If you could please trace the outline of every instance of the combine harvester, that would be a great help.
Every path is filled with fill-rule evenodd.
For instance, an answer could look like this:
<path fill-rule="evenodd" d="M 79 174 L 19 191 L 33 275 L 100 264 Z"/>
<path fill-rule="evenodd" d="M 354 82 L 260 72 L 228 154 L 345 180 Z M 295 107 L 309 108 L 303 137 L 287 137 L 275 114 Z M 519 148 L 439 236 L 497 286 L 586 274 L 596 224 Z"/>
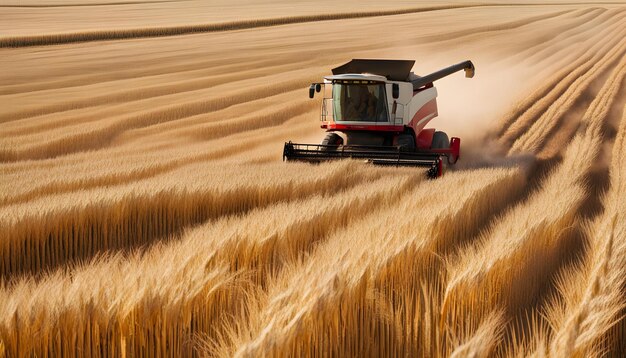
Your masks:
<path fill-rule="evenodd" d="M 444 169 L 444 156 L 448 164 L 456 164 L 460 154 L 460 139 L 456 137 L 449 138 L 445 132 L 424 128 L 429 121 L 438 115 L 436 99 L 437 91 L 432 82 L 464 69 L 466 77 L 473 78 L 475 69 L 470 60 L 440 70 L 422 77 L 415 75 L 411 70 L 415 61 L 401 60 L 375 60 L 355 59 L 332 70 L 333 75 L 324 78 L 324 82 L 311 84 L 308 96 L 313 99 L 315 92 L 325 91 L 321 109 L 321 127 L 328 132 L 321 144 L 301 144 L 289 142 L 284 144 L 283 160 L 291 160 L 315 162 L 346 158 L 363 159 L 377 165 L 417 166 L 429 168 L 426 175 L 431 178 L 442 176 Z"/>

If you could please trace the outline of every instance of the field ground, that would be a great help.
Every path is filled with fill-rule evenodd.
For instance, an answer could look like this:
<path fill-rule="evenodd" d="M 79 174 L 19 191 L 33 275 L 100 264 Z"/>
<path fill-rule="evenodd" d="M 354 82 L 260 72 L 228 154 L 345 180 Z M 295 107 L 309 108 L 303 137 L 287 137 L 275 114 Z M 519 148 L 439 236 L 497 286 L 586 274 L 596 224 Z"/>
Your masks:
<path fill-rule="evenodd" d="M 626 356 L 626 199 L 626 79 L 626 3 L 605 1 L 427 2 L 246 1 L 156 0 L 0 0 L 0 226 L 0 356 L 410 356 Z M 324 135 L 318 125 L 319 100 L 308 100 L 306 86 L 352 58 L 416 59 L 415 73 L 425 73 L 470 58 L 478 69 L 472 81 L 457 75 L 438 81 L 439 117 L 430 124 L 462 139 L 462 160 L 442 178 L 432 181 L 414 169 L 381 168 L 351 161 L 314 165 L 281 162 L 283 142 L 319 142 Z"/>

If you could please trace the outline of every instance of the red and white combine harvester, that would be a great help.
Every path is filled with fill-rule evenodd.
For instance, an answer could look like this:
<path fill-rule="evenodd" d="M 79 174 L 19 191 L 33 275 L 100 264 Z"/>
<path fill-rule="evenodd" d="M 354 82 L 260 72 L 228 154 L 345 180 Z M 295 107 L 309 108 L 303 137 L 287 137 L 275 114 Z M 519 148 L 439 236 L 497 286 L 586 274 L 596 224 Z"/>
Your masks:
<path fill-rule="evenodd" d="M 449 138 L 445 132 L 425 128 L 428 122 L 438 115 L 436 98 L 437 92 L 433 82 L 458 71 L 465 70 L 465 75 L 470 78 L 474 76 L 474 66 L 471 61 L 466 61 L 421 77 L 411 72 L 415 61 L 399 60 L 372 60 L 356 59 L 332 70 L 333 75 L 325 77 L 323 83 L 313 83 L 308 91 L 311 99 L 316 92 L 324 91 L 321 113 L 321 126 L 328 132 L 322 144 L 300 144 L 288 142 L 284 145 L 283 159 L 316 162 L 345 158 L 363 159 L 375 164 L 428 167 L 427 175 L 432 178 L 443 175 L 444 159 L 450 164 L 456 164 L 460 154 L 460 139 L 455 137 Z"/>

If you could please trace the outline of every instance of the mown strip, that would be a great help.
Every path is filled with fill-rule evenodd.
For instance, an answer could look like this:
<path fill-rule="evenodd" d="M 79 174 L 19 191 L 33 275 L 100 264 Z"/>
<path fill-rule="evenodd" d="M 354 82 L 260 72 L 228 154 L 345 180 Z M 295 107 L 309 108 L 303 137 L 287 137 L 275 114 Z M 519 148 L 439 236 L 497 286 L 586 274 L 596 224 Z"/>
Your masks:
<path fill-rule="evenodd" d="M 504 3 L 500 4 L 488 4 L 449 5 L 401 9 L 382 11 L 371 11 L 346 13 L 309 15 L 275 18 L 238 21 L 221 23 L 174 26 L 143 28 L 112 30 L 105 30 L 78 32 L 8 37 L 0 38 L 0 48 L 23 47 L 66 44 L 79 42 L 100 41 L 171 36 L 210 32 L 218 32 L 276 26 L 300 23 L 385 16 L 398 15 L 455 9 L 500 6 L 512 6 L 514 5 Z M 539 4 L 519 4 L 513 6 L 538 5 Z"/>

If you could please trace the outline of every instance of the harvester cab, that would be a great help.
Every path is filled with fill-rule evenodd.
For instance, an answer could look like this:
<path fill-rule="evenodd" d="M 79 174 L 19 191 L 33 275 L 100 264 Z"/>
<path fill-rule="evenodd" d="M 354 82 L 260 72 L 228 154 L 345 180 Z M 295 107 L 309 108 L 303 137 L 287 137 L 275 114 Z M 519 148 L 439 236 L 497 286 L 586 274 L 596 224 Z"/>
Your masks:
<path fill-rule="evenodd" d="M 470 60 L 440 70 L 425 76 L 417 76 L 411 70 L 415 61 L 397 60 L 375 60 L 355 59 L 332 70 L 333 75 L 325 77 L 323 82 L 312 84 L 309 89 L 310 98 L 321 92 L 323 96 L 320 119 L 322 127 L 327 133 L 321 144 L 300 144 L 289 142 L 284 144 L 283 159 L 316 162 L 345 158 L 363 159 L 378 165 L 415 166 L 428 167 L 427 175 L 432 178 L 442 176 L 445 164 L 455 164 L 460 156 L 460 139 L 456 137 L 449 138 L 446 133 L 425 127 L 438 114 L 436 101 L 437 91 L 432 82 L 464 69 L 466 77 L 474 77 L 474 66 Z"/>

